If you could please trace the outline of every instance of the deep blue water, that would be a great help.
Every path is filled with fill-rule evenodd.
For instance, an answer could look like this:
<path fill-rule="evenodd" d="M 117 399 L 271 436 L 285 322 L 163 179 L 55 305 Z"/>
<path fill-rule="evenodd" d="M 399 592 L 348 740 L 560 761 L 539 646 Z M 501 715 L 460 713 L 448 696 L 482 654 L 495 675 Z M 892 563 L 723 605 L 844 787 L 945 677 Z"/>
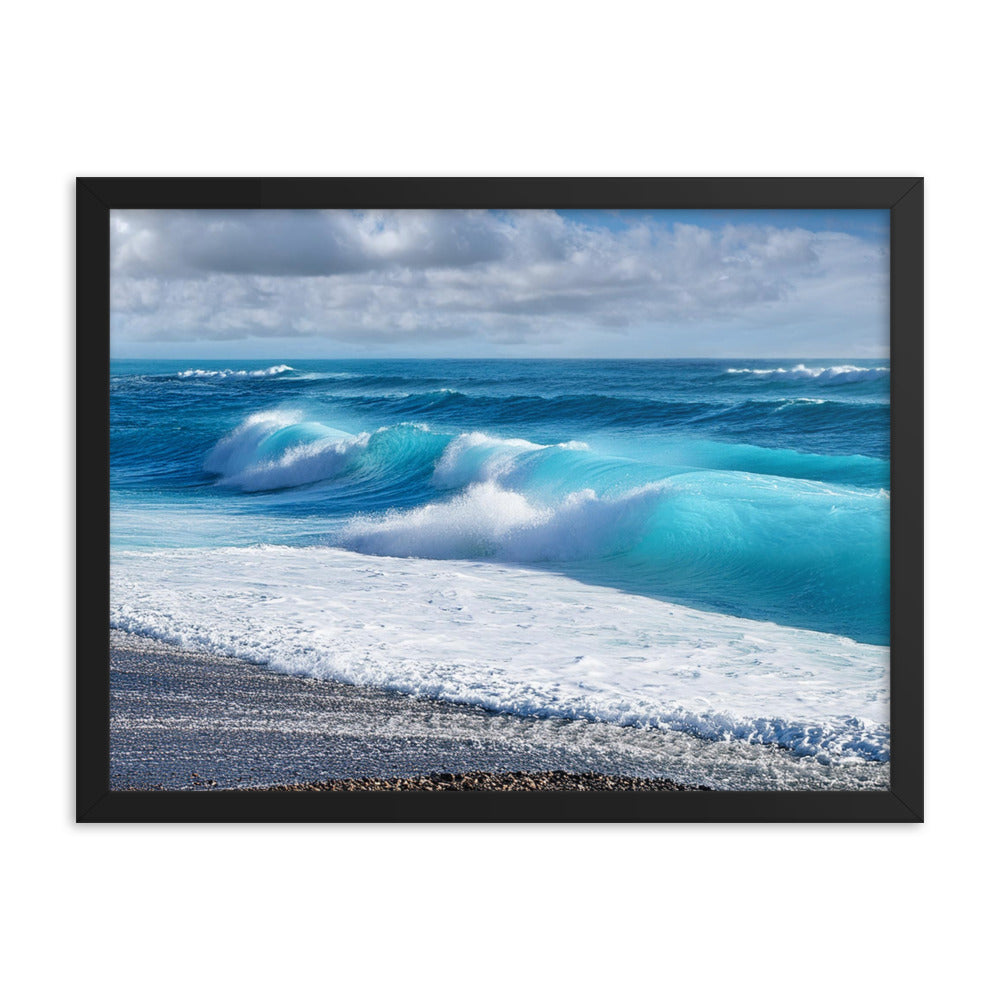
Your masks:
<path fill-rule="evenodd" d="M 888 643 L 889 523 L 889 363 L 846 359 L 766 361 L 542 361 L 538 360 L 282 361 L 117 361 L 112 363 L 111 420 L 112 542 L 121 547 L 250 545 L 259 542 L 337 546 L 365 553 L 534 564 L 589 582 L 726 613 L 815 629 L 880 644 Z"/>

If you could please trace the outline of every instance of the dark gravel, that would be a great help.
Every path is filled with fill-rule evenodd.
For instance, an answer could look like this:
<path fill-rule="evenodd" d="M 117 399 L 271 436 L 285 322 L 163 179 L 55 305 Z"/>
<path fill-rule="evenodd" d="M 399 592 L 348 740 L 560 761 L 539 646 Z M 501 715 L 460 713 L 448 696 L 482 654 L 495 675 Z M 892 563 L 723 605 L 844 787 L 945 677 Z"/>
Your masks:
<path fill-rule="evenodd" d="M 403 778 L 371 778 L 316 781 L 297 784 L 273 786 L 267 791 L 536 791 L 676 791 L 711 790 L 706 786 L 687 786 L 665 779 L 653 779 L 593 773 L 571 773 L 557 770 L 541 772 L 491 772 L 475 771 L 458 774 L 434 773 L 419 777 Z"/>

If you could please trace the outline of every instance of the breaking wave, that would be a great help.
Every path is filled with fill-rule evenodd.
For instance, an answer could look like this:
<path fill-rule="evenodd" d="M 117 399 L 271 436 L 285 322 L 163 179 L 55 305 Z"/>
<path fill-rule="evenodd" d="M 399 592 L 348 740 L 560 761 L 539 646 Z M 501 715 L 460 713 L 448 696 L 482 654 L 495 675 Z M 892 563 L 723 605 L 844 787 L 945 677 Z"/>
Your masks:
<path fill-rule="evenodd" d="M 279 364 L 268 368 L 253 370 L 245 370 L 223 369 L 219 370 L 191 369 L 177 372 L 177 378 L 197 378 L 202 379 L 221 378 L 259 378 L 278 375 L 293 371 L 294 367 L 284 364 Z"/>
<path fill-rule="evenodd" d="M 802 363 L 790 368 L 777 367 L 760 369 L 742 368 L 728 368 L 727 374 L 751 375 L 761 377 L 768 377 L 779 381 L 807 379 L 822 383 L 845 383 L 875 381 L 884 378 L 891 370 L 887 367 L 866 367 L 851 365 L 844 365 L 811 368 Z"/>

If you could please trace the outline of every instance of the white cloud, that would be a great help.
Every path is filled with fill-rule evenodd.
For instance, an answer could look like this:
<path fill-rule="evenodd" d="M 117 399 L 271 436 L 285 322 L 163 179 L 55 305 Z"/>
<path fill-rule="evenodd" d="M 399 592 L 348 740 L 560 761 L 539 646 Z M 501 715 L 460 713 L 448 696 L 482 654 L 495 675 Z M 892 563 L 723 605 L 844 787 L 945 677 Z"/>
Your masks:
<path fill-rule="evenodd" d="M 850 343 L 853 353 L 886 353 L 888 334 L 888 248 L 859 236 L 787 226 L 733 224 L 711 228 L 679 222 L 668 213 L 654 214 L 618 227 L 586 225 L 550 211 L 509 212 L 404 210 L 391 212 L 305 211 L 208 212 L 164 211 L 114 212 L 112 219 L 112 331 L 115 353 L 127 356 L 129 344 L 182 343 L 200 345 L 251 338 L 307 341 L 334 355 L 341 345 L 364 345 L 374 353 L 511 353 L 589 353 L 611 334 L 619 352 L 634 354 L 690 353 L 768 354 L 761 331 L 792 327 L 810 332 L 809 352 L 835 356 Z"/>

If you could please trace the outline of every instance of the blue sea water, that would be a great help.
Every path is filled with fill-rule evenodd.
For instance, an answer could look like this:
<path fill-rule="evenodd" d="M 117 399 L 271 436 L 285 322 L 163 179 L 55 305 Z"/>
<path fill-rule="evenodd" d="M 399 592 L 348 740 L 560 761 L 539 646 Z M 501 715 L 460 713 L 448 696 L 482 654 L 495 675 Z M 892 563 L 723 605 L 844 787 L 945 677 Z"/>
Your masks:
<path fill-rule="evenodd" d="M 538 569 L 587 584 L 703 610 L 885 645 L 889 639 L 889 362 L 865 360 L 403 360 L 273 361 L 114 361 L 111 370 L 111 492 L 113 549 L 126 551 L 277 545 L 396 557 L 472 561 Z"/>

